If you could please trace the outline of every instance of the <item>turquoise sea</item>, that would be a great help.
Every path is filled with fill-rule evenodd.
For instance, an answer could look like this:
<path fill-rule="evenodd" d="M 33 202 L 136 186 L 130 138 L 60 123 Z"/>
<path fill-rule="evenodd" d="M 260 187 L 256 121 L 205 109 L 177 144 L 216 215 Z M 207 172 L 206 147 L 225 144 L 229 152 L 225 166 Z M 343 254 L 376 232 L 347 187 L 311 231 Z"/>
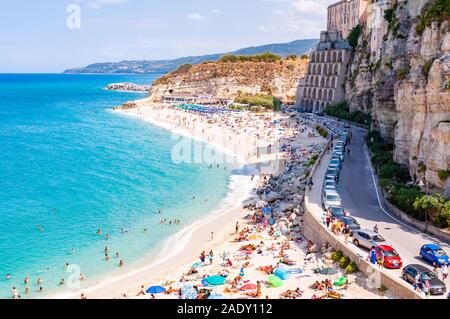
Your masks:
<path fill-rule="evenodd" d="M 64 292 L 67 287 L 58 285 L 61 278 L 67 279 L 70 274 L 66 271 L 65 264 L 77 265 L 86 277 L 85 286 L 118 268 L 117 251 L 128 266 L 179 231 L 182 227 L 203 217 L 227 195 L 231 172 L 229 168 L 211 168 L 205 164 L 174 164 L 171 159 L 171 149 L 177 142 L 169 132 L 141 121 L 114 113 L 111 108 L 129 100 L 141 98 L 144 94 L 105 91 L 104 87 L 109 83 L 126 81 L 148 85 L 158 76 L 88 75 L 53 75 L 0 75 L 0 298 L 11 298 L 11 287 L 17 287 L 23 298 L 39 298 L 51 293 Z M 159 225 L 161 218 L 182 220 L 182 225 Z M 43 278 L 43 293 L 38 293 L 37 278 Z M 104 257 L 104 246 L 108 246 L 111 259 L 108 263 Z M 29 294 L 25 295 L 25 276 L 30 277 Z M 96 235 L 98 229 L 102 230 L 103 236 Z M 105 240 L 106 232 L 111 237 Z"/>

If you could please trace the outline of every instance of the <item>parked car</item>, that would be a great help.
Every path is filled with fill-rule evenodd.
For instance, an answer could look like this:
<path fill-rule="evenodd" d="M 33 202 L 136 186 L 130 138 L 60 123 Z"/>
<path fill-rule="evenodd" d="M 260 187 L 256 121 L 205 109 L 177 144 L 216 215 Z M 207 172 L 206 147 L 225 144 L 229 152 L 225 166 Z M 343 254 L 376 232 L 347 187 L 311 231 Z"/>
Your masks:
<path fill-rule="evenodd" d="M 336 189 L 338 188 L 338 184 L 333 180 L 325 180 L 324 183 L 324 187 L 331 186 L 335 188 Z"/>
<path fill-rule="evenodd" d="M 339 195 L 336 191 L 332 191 L 328 190 L 329 191 L 325 191 L 323 195 L 323 203 L 325 210 L 327 210 L 331 207 L 329 206 L 341 206 L 341 199 Z"/>
<path fill-rule="evenodd" d="M 340 161 L 343 162 L 344 160 L 344 153 L 341 151 L 334 151 L 333 156 L 335 156 L 339 157 Z"/>
<path fill-rule="evenodd" d="M 444 264 L 449 264 L 449 258 L 445 251 L 439 246 L 434 244 L 426 244 L 421 247 L 419 254 L 421 259 L 433 265 L 435 263 L 437 264 L 436 265 L 440 267 Z"/>
<path fill-rule="evenodd" d="M 338 219 L 344 222 L 345 227 L 348 227 L 351 231 L 352 234 L 357 230 L 361 229 L 361 227 L 359 223 L 353 217 L 347 216 L 342 216 L 338 218 Z"/>
<path fill-rule="evenodd" d="M 381 251 L 383 251 L 384 255 L 384 267 L 391 269 L 399 269 L 401 268 L 403 264 L 402 260 L 400 256 L 395 250 L 392 246 L 386 245 L 378 245 L 377 247 L 376 245 L 377 256 L 380 255 Z"/>
<path fill-rule="evenodd" d="M 446 291 L 446 287 L 445 283 L 440 280 L 433 272 L 424 266 L 415 264 L 411 264 L 403 268 L 402 274 L 402 278 L 409 283 L 414 284 L 415 282 L 415 278 L 418 272 L 420 275 L 420 282 L 423 283 L 428 280 L 430 284 L 430 293 L 433 295 L 443 295 Z"/>
<path fill-rule="evenodd" d="M 344 216 L 345 216 L 345 212 L 341 206 L 330 206 L 328 210 L 331 214 L 332 218 L 338 218 Z"/>
<path fill-rule="evenodd" d="M 329 164 L 329 168 L 337 168 L 335 169 L 340 170 L 342 166 L 342 165 L 341 161 L 337 158 L 333 159 L 331 159 Z"/>
<path fill-rule="evenodd" d="M 371 249 L 371 247 L 380 245 L 381 244 L 386 242 L 384 238 L 382 236 L 375 232 L 371 230 L 370 230 L 361 229 L 354 232 L 353 233 L 353 242 L 356 246 Z"/>
<path fill-rule="evenodd" d="M 329 167 L 328 168 L 326 172 L 326 175 L 333 176 L 334 176 L 336 181 L 340 180 L 339 179 L 339 170 L 335 168 Z"/>

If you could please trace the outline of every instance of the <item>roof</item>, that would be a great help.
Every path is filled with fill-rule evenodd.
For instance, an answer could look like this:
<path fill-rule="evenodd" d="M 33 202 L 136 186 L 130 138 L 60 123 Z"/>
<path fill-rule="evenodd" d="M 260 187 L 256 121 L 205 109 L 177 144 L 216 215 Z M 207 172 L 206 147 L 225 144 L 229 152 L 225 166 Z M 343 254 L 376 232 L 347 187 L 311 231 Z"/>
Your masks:
<path fill-rule="evenodd" d="M 430 248 L 434 250 L 441 249 L 442 249 L 441 247 L 435 244 L 425 244 L 424 246 L 428 248 Z"/>
<path fill-rule="evenodd" d="M 379 247 L 383 250 L 393 250 L 395 249 L 391 246 L 387 245 L 378 245 L 378 247 Z"/>
<path fill-rule="evenodd" d="M 407 265 L 407 267 L 413 267 L 420 271 L 420 272 L 424 272 L 425 271 L 430 272 L 431 270 L 426 267 L 422 265 L 414 264 L 409 264 L 411 265 Z"/>
<path fill-rule="evenodd" d="M 365 229 L 361 229 L 357 231 L 362 232 L 363 232 L 369 235 L 370 236 L 374 236 L 379 235 L 379 234 L 371 230 Z"/>

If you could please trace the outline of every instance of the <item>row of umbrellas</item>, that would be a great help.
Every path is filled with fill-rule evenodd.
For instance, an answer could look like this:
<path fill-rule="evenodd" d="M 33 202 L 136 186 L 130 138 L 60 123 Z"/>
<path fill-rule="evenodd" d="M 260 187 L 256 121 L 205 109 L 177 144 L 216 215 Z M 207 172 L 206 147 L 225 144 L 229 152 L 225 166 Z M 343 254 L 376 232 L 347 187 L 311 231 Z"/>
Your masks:
<path fill-rule="evenodd" d="M 274 271 L 274 274 L 268 277 L 268 281 L 272 287 L 277 288 L 283 286 L 283 280 L 289 279 L 290 271 L 280 267 Z M 201 284 L 206 287 L 217 286 L 224 285 L 226 282 L 226 278 L 222 276 L 218 275 L 214 275 L 203 279 Z M 182 287 L 180 291 L 182 299 L 197 299 L 198 293 L 194 286 L 190 285 L 186 285 Z M 167 290 L 161 286 L 153 286 L 149 288 L 145 291 L 149 294 L 158 294 L 163 293 Z M 251 283 L 247 283 L 240 288 L 241 291 L 257 290 L 257 285 Z M 211 294 L 208 299 L 223 299 L 225 296 L 218 294 Z M 196 268 L 201 267 L 204 263 L 196 263 L 191 267 Z"/>

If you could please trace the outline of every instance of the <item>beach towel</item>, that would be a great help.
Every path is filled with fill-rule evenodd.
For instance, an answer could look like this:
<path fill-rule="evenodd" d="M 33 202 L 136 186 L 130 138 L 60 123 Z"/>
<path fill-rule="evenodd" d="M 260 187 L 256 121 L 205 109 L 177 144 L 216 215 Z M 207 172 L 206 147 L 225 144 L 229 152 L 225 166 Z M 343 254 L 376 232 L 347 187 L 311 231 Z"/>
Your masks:
<path fill-rule="evenodd" d="M 286 271 L 290 274 L 299 274 L 303 273 L 303 270 L 300 268 L 292 268 L 294 269 L 289 269 Z"/>

